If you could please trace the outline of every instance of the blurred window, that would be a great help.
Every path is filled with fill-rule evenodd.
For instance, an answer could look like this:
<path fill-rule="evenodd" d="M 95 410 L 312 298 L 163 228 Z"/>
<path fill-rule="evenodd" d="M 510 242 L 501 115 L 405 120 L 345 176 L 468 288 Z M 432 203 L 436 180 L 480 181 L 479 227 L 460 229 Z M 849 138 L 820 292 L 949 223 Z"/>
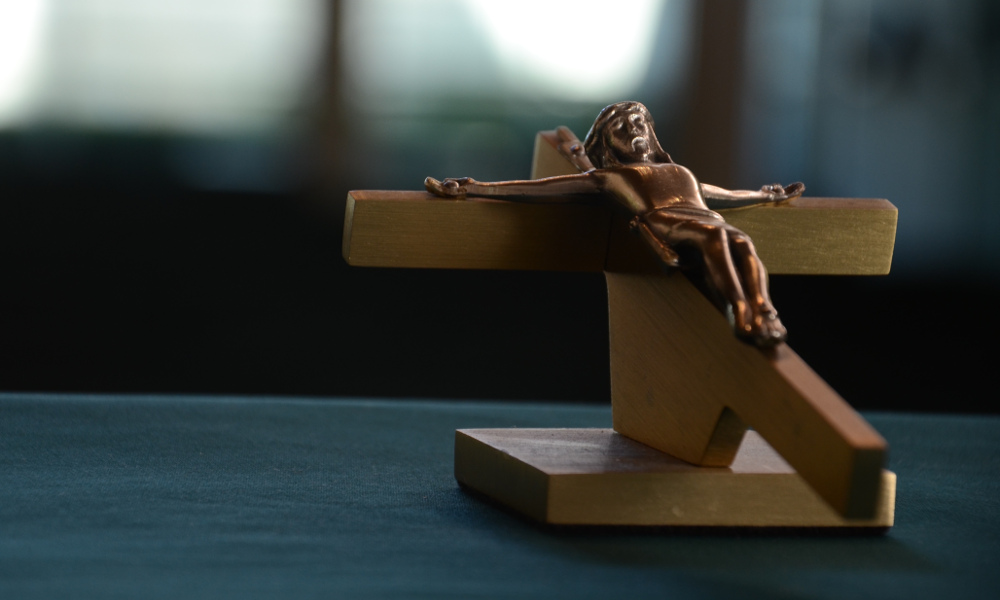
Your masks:
<path fill-rule="evenodd" d="M 655 0 L 636 0 L 616 7 L 602 0 L 430 0 L 418 3 L 395 0 L 364 0 L 344 4 L 344 61 L 350 100 L 369 111 L 420 112 L 454 99 L 502 101 L 550 100 L 579 103 L 609 103 L 632 95 L 651 78 L 661 87 L 683 68 L 684 51 L 655 52 L 658 41 L 683 50 L 689 38 L 683 28 L 689 23 L 687 2 Z M 654 54 L 661 62 L 650 69 Z"/>
<path fill-rule="evenodd" d="M 319 0 L 172 0 L 165 2 L 126 0 L 0 0 L 0 128 L 50 124 L 103 129 L 132 129 L 219 134 L 271 131 L 284 125 L 295 112 L 313 81 L 324 49 L 325 4 Z"/>

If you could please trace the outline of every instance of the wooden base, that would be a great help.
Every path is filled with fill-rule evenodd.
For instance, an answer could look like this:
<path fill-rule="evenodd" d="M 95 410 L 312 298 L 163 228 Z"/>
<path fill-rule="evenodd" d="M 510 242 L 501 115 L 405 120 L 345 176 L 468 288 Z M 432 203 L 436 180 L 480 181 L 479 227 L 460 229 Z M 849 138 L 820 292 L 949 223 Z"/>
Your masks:
<path fill-rule="evenodd" d="M 539 522 L 562 525 L 852 528 L 887 529 L 893 525 L 896 477 L 892 472 L 883 471 L 880 498 L 875 518 L 862 520 L 844 519 L 822 500 L 798 474 L 754 431 L 748 432 L 730 468 L 696 467 L 607 429 L 474 429 L 456 431 L 455 454 L 455 476 L 459 482 Z"/>

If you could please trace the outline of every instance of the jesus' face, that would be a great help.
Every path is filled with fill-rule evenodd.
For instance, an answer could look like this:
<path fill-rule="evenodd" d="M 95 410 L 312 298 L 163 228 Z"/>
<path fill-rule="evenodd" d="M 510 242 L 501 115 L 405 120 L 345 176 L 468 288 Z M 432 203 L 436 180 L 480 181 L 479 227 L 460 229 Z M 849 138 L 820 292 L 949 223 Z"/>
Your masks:
<path fill-rule="evenodd" d="M 622 164 L 650 162 L 653 152 L 655 136 L 648 118 L 643 110 L 637 108 L 617 114 L 608 122 L 605 131 L 605 138 L 607 146 L 616 156 Z"/>

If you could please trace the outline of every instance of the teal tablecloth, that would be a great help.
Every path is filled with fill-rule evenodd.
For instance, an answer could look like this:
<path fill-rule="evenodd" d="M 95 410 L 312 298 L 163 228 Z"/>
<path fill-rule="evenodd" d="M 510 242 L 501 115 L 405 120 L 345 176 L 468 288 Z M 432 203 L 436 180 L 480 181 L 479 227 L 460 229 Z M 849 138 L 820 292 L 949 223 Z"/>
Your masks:
<path fill-rule="evenodd" d="M 674 532 L 547 530 L 460 492 L 452 476 L 453 429 L 468 427 L 541 426 L 609 426 L 610 410 L 604 407 L 490 403 L 2 394 L 0 402 L 0 598 L 367 598 L 371 597 L 766 598 L 1000 598 L 1000 418 L 872 414 L 869 419 L 891 441 L 892 467 L 899 475 L 896 527 L 885 537 L 822 537 L 680 534 Z"/>

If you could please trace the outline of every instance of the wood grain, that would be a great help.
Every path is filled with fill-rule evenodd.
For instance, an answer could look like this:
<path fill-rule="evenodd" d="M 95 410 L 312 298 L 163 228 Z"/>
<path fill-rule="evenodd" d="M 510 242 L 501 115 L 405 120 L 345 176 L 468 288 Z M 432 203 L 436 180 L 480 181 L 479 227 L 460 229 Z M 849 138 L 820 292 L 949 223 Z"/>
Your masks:
<path fill-rule="evenodd" d="M 541 131 L 536 135 L 531 166 L 531 179 L 537 179 L 561 175 L 567 175 L 579 172 L 577 168 L 558 151 L 559 138 L 555 130 Z"/>
<path fill-rule="evenodd" d="M 592 525 L 888 528 L 893 524 L 895 477 L 890 471 L 881 472 L 882 490 L 877 510 L 871 519 L 845 519 L 832 510 L 787 463 L 754 432 L 750 432 L 730 468 L 697 467 L 606 429 L 481 429 L 456 431 L 455 448 L 455 475 L 459 482 L 539 522 L 568 525 Z"/>
<path fill-rule="evenodd" d="M 800 198 L 778 205 L 767 205 L 719 211 L 727 222 L 750 235 L 764 264 L 771 274 L 884 275 L 890 271 L 894 245 L 898 211 L 888 200 L 855 198 Z"/>
<path fill-rule="evenodd" d="M 469 200 L 442 199 L 425 192 L 377 191 L 351 191 L 348 196 L 343 243 L 343 256 L 353 266 L 419 268 L 601 271 L 604 264 L 611 217 L 609 210 L 598 206 L 582 204 L 523 204 L 485 199 Z"/>

